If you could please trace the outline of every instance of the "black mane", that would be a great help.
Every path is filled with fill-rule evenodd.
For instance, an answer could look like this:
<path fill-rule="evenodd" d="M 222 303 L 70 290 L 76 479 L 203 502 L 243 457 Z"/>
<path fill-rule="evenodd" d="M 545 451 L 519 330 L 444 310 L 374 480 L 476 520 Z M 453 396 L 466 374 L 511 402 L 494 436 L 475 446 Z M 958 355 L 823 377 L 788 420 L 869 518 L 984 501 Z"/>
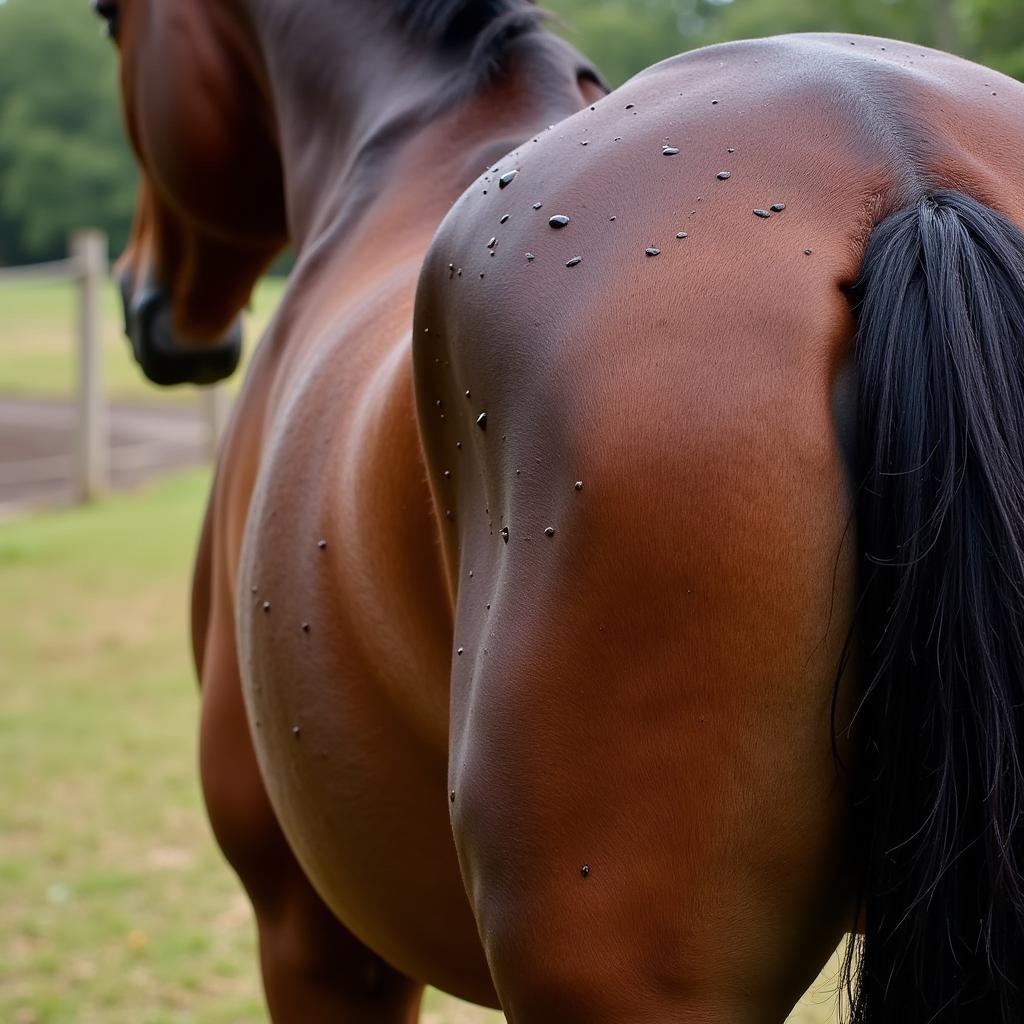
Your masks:
<path fill-rule="evenodd" d="M 428 47 L 448 55 L 452 63 L 453 72 L 450 83 L 437 94 L 426 115 L 435 114 L 488 85 L 493 78 L 501 72 L 514 45 L 525 37 L 534 37 L 538 48 L 547 50 L 552 64 L 575 62 L 575 73 L 594 82 L 607 92 L 608 87 L 598 70 L 564 41 L 542 30 L 543 24 L 549 15 L 532 0 L 386 0 L 383 9 L 404 34 L 412 47 Z"/>
<path fill-rule="evenodd" d="M 472 47 L 475 52 L 498 58 L 505 43 L 515 37 L 535 30 L 543 19 L 543 12 L 530 0 L 391 0 L 396 16 L 408 34 L 417 42 L 453 49 Z"/>

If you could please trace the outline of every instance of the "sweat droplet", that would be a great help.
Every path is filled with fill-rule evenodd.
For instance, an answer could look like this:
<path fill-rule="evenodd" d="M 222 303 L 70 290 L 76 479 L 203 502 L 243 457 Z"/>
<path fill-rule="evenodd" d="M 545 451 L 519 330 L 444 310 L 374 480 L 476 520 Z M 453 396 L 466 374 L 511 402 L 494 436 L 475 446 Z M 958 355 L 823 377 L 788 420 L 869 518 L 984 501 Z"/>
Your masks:
<path fill-rule="evenodd" d="M 770 210 L 776 212 L 780 212 L 786 209 L 786 203 L 776 203 L 771 205 Z"/>
<path fill-rule="evenodd" d="M 590 868 L 588 864 L 581 865 L 580 872 L 582 877 L 587 878 L 590 872 Z"/>
<path fill-rule="evenodd" d="M 304 622 L 301 627 L 303 632 L 309 633 L 310 629 L 310 623 Z"/>
<path fill-rule="evenodd" d="M 769 218 L 771 215 L 769 211 L 762 209 L 755 209 L 751 212 L 756 216 L 760 218 Z"/>
<path fill-rule="evenodd" d="M 505 213 L 500 219 L 499 223 L 501 224 L 505 224 L 509 219 L 509 215 Z"/>
<path fill-rule="evenodd" d="M 804 250 L 804 254 L 808 256 L 812 255 L 813 251 L 812 249 L 808 248 Z"/>
<path fill-rule="evenodd" d="M 577 480 L 574 485 L 574 489 L 578 492 L 583 489 L 583 480 Z"/>
<path fill-rule="evenodd" d="M 549 526 L 549 527 L 545 528 L 544 532 L 545 536 L 550 537 L 548 538 L 555 536 L 555 528 Z"/>
<path fill-rule="evenodd" d="M 491 237 L 487 244 L 487 249 L 493 249 L 496 245 L 497 240 L 496 237 Z"/>
<path fill-rule="evenodd" d="M 731 178 L 731 172 L 727 171 L 721 171 L 716 174 L 717 179 L 722 181 L 727 180 Z"/>
<path fill-rule="evenodd" d="M 457 648 L 457 655 L 460 656 L 464 653 L 464 648 L 460 646 L 460 647 Z"/>
<path fill-rule="evenodd" d="M 555 229 L 561 229 L 568 225 L 570 221 L 569 217 L 565 215 L 554 215 L 549 220 L 549 225 Z"/>
<path fill-rule="evenodd" d="M 543 204 L 539 202 L 535 202 L 532 207 L 535 211 L 541 209 Z"/>
<path fill-rule="evenodd" d="M 449 798 L 451 803 L 455 802 L 456 795 L 455 790 L 451 790 L 449 794 Z"/>
<path fill-rule="evenodd" d="M 679 154 L 679 149 L 675 147 L 665 145 L 662 149 L 662 155 L 669 156 L 674 156 Z"/>
<path fill-rule="evenodd" d="M 509 530 L 507 526 L 501 528 L 500 533 L 503 540 L 506 545 L 509 541 Z"/>
<path fill-rule="evenodd" d="M 661 251 L 659 248 L 653 247 L 649 247 L 645 249 L 645 255 L 649 257 L 660 255 Z"/>
<path fill-rule="evenodd" d="M 527 252 L 525 255 L 526 260 L 532 262 L 537 257 L 531 252 Z"/>
<path fill-rule="evenodd" d="M 573 267 L 579 264 L 582 258 L 579 256 L 575 256 L 566 262 L 566 267 Z"/>
<path fill-rule="evenodd" d="M 327 545 L 327 541 L 324 539 L 320 539 L 318 542 L 318 548 L 321 550 L 326 549 Z"/>
<path fill-rule="evenodd" d="M 482 411 L 478 416 L 475 421 L 477 426 L 482 430 L 486 430 L 487 422 L 487 415 L 486 411 Z"/>
<path fill-rule="evenodd" d="M 684 231 L 677 232 L 675 237 L 678 239 L 683 239 L 688 237 L 688 233 Z"/>
<path fill-rule="evenodd" d="M 271 606 L 269 601 L 263 601 L 262 608 L 265 613 L 269 613 Z"/>
<path fill-rule="evenodd" d="M 502 175 L 499 179 L 499 188 L 504 189 L 514 180 L 518 173 L 518 170 L 511 170 Z"/>

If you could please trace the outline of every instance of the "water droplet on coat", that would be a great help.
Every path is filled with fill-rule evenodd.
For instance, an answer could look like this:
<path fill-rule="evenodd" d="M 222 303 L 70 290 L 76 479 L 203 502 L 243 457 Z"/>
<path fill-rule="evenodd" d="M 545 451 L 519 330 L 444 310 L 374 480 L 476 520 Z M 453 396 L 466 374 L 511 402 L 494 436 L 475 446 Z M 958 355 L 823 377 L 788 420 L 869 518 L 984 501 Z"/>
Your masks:
<path fill-rule="evenodd" d="M 724 181 L 731 179 L 731 172 L 723 170 L 723 171 L 718 172 L 716 176 L 718 180 Z"/>
<path fill-rule="evenodd" d="M 770 206 L 770 210 L 776 212 L 780 212 L 786 209 L 786 203 L 775 203 Z"/>
<path fill-rule="evenodd" d="M 486 411 L 482 411 L 478 416 L 475 421 L 477 426 L 482 430 L 486 430 L 487 424 L 487 415 Z"/>
<path fill-rule="evenodd" d="M 565 215 L 554 215 L 549 220 L 549 225 L 555 229 L 561 229 L 568 225 L 570 221 L 569 217 Z"/>
<path fill-rule="evenodd" d="M 579 256 L 574 256 L 565 263 L 566 267 L 575 267 L 580 263 L 582 258 Z"/>
<path fill-rule="evenodd" d="M 771 215 L 769 211 L 762 209 L 755 209 L 751 212 L 757 217 L 762 218 L 769 218 Z"/>
<path fill-rule="evenodd" d="M 499 179 L 499 188 L 502 189 L 506 188 L 515 178 L 519 172 L 515 168 L 501 175 Z"/>
<path fill-rule="evenodd" d="M 662 149 L 662 155 L 669 156 L 674 156 L 679 154 L 679 149 L 671 146 L 665 145 Z"/>
<path fill-rule="evenodd" d="M 507 526 L 501 528 L 500 533 L 504 542 L 507 544 L 509 541 L 509 530 Z"/>
<path fill-rule="evenodd" d="M 661 251 L 659 248 L 653 246 L 645 248 L 645 255 L 649 257 L 660 255 Z"/>

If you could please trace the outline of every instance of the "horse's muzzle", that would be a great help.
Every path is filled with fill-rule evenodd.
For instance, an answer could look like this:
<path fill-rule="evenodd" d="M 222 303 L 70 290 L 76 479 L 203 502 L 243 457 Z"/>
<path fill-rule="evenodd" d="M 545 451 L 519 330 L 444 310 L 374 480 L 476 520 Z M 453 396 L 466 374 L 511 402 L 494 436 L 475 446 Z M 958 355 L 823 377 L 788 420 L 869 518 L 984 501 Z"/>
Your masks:
<path fill-rule="evenodd" d="M 172 385 L 186 383 L 201 385 L 211 384 L 230 376 L 238 366 L 242 347 L 242 321 L 238 318 L 222 339 L 213 343 L 196 343 L 184 341 L 176 336 L 173 327 L 169 297 L 163 288 L 148 285 L 134 292 L 129 282 L 123 280 L 121 288 L 125 315 L 125 331 L 131 343 L 134 356 L 146 377 L 158 385 Z"/>

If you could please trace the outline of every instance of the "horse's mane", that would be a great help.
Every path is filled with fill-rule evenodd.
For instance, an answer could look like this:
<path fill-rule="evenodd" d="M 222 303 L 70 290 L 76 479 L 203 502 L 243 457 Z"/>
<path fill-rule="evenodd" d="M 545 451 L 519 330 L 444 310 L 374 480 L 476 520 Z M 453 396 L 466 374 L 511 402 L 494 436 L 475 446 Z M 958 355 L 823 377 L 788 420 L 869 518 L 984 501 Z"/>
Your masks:
<path fill-rule="evenodd" d="M 607 91 L 608 87 L 597 69 L 565 43 L 540 29 L 550 14 L 538 6 L 536 0 L 386 0 L 385 7 L 413 45 L 432 47 L 449 53 L 453 59 L 454 74 L 448 88 L 442 90 L 433 104 L 433 112 L 446 109 L 451 104 L 485 86 L 501 71 L 513 45 L 525 36 L 534 36 L 538 47 L 546 47 L 556 61 L 576 60 L 576 74 L 590 79 Z"/>
<path fill-rule="evenodd" d="M 417 41 L 447 48 L 472 47 L 476 54 L 500 60 L 500 50 L 511 38 L 533 31 L 543 19 L 543 12 L 535 6 L 534 0 L 390 0 L 399 21 L 410 35 Z"/>

